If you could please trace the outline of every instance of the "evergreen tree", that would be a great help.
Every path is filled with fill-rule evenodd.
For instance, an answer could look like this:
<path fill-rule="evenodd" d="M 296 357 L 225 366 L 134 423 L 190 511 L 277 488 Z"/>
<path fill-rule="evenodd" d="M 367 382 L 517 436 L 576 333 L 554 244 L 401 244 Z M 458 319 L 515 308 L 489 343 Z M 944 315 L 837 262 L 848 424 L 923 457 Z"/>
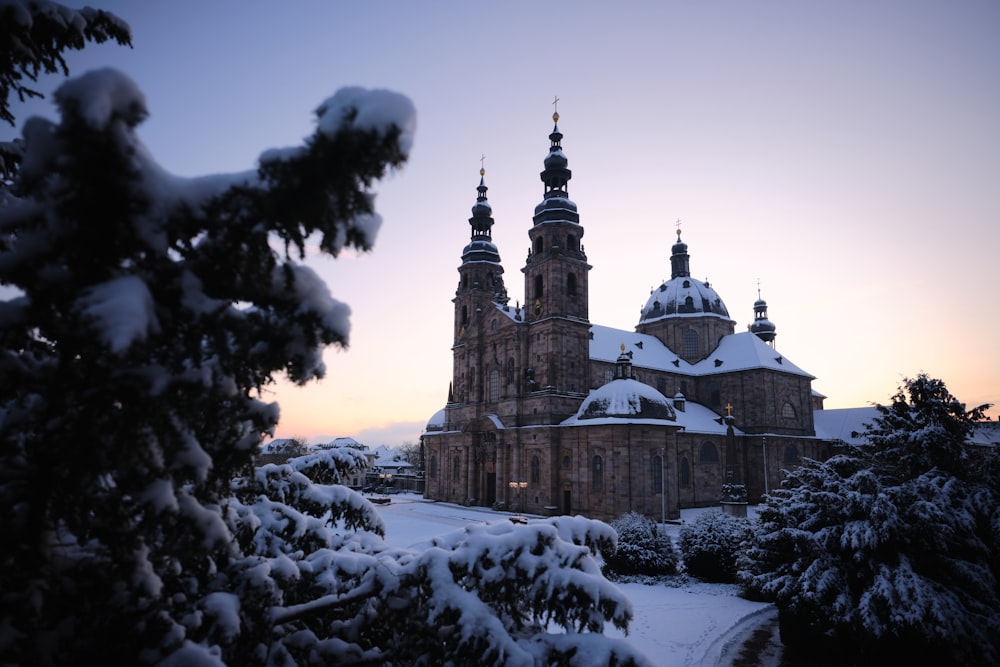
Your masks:
<path fill-rule="evenodd" d="M 87 42 L 100 43 L 114 39 L 118 44 L 131 46 L 131 31 L 128 24 L 112 13 L 87 7 L 77 10 L 46 0 L 35 0 L 29 3 L 5 1 L 0 3 L 0 119 L 13 126 L 15 119 L 10 107 L 12 93 L 16 94 L 19 101 L 42 97 L 41 93 L 30 87 L 24 80 L 35 82 L 41 73 L 70 73 L 62 53 L 69 49 L 81 50 Z M 7 185 L 12 181 L 23 157 L 23 143 L 15 142 L 0 142 L 0 181 Z"/>
<path fill-rule="evenodd" d="M 774 491 L 760 508 L 755 544 L 743 562 L 741 575 L 750 596 L 774 600 L 779 608 L 782 638 L 790 653 L 841 664 L 876 664 L 911 660 L 954 665 L 995 664 L 1000 658 L 1000 504 L 996 483 L 981 472 L 995 464 L 995 451 L 977 452 L 967 441 L 988 405 L 969 410 L 949 393 L 942 381 L 922 375 L 905 381 L 887 406 L 877 406 L 878 417 L 866 428 L 866 445 L 847 447 L 824 463 L 809 461 L 789 473 L 783 488 Z"/>

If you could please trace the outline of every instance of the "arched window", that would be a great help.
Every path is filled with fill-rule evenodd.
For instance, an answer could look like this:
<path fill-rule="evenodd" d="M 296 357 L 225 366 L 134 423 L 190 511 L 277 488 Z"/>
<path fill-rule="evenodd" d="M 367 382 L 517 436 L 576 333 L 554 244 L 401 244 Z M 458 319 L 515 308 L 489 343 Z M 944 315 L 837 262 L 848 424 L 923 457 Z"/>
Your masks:
<path fill-rule="evenodd" d="M 500 372 L 496 369 L 490 370 L 489 379 L 489 401 L 494 402 L 499 401 L 500 387 Z"/>
<path fill-rule="evenodd" d="M 680 485 L 684 487 L 690 486 L 691 478 L 689 461 L 687 457 L 683 457 L 680 462 L 679 467 L 679 477 Z"/>
<path fill-rule="evenodd" d="M 463 326 L 468 324 L 469 319 L 468 316 L 468 306 L 463 305 L 461 315 L 461 323 Z"/>
<path fill-rule="evenodd" d="M 430 461 L 429 470 L 429 474 L 431 478 L 436 479 L 438 472 L 438 464 L 436 455 L 432 455 Z"/>
<path fill-rule="evenodd" d="M 796 412 L 793 406 L 790 403 L 786 402 L 783 405 L 781 414 L 782 418 L 787 419 L 796 419 Z"/>
<path fill-rule="evenodd" d="M 570 468 L 571 464 L 571 457 L 568 455 L 564 455 L 562 459 L 562 466 L 563 468 L 568 470 Z"/>
<path fill-rule="evenodd" d="M 539 298 L 539 299 L 543 297 L 544 287 L 543 277 L 541 275 L 535 276 L 534 285 L 535 298 Z"/>
<path fill-rule="evenodd" d="M 698 334 L 696 330 L 690 328 L 683 331 L 683 341 L 685 353 L 685 356 L 691 358 L 698 357 L 700 354 L 700 344 Z"/>
<path fill-rule="evenodd" d="M 535 254 L 543 252 L 544 246 L 543 238 L 540 236 L 536 238 L 534 244 L 534 250 Z"/>
<path fill-rule="evenodd" d="M 662 493 L 663 489 L 663 458 L 657 455 L 652 458 L 651 464 L 651 468 L 652 494 Z"/>
<path fill-rule="evenodd" d="M 537 456 L 533 456 L 531 460 L 530 467 L 530 480 L 532 484 L 537 485 L 540 483 L 540 461 Z"/>
<path fill-rule="evenodd" d="M 700 447 L 699 452 L 699 463 L 719 463 L 719 456 L 718 451 L 714 444 L 707 442 L 703 442 Z"/>
<path fill-rule="evenodd" d="M 797 445 L 792 442 L 785 447 L 783 462 L 789 464 L 798 464 L 800 460 L 800 457 Z"/>
<path fill-rule="evenodd" d="M 721 406 L 721 391 L 720 384 L 716 379 L 708 382 L 708 403 L 713 406 Z"/>
<path fill-rule="evenodd" d="M 601 490 L 603 487 L 603 458 L 599 455 L 595 455 L 592 460 L 592 490 Z"/>
<path fill-rule="evenodd" d="M 569 273 L 567 276 L 567 294 L 570 296 L 577 296 L 577 282 L 576 277 L 574 273 Z"/>

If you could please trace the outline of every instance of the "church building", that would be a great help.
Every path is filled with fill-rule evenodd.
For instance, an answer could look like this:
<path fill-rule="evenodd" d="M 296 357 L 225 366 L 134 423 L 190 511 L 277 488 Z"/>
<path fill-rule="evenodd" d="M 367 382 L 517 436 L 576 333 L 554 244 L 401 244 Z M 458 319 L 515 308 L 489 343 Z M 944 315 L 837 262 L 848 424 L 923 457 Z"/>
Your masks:
<path fill-rule="evenodd" d="M 817 434 L 813 412 L 821 411 L 823 397 L 811 388 L 813 377 L 774 349 L 776 331 L 762 299 L 753 304 L 753 323 L 739 333 L 721 297 L 709 283 L 692 277 L 690 252 L 679 231 L 671 252 L 671 278 L 652 291 L 633 330 L 594 324 L 589 320 L 589 262 L 583 246 L 584 229 L 568 190 L 571 175 L 556 115 L 542 174 L 543 193 L 528 230 L 529 250 L 523 267 L 525 304 L 510 305 L 499 250 L 492 240 L 493 219 L 483 170 L 470 220 L 471 239 L 462 252 L 454 298 L 453 375 L 445 407 L 431 418 L 423 435 L 426 498 L 538 514 L 578 514 L 609 521 L 631 510 L 657 518 L 677 518 L 681 508 L 716 505 L 725 500 L 752 501 L 780 483 L 783 471 L 805 458 L 827 458 L 830 440 Z"/>

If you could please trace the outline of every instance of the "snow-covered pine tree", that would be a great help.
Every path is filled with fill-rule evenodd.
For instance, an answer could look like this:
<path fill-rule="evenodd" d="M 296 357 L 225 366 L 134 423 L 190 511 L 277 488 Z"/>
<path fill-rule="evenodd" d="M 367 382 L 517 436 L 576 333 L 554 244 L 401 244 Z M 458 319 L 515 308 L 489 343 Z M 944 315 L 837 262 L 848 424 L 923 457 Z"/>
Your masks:
<path fill-rule="evenodd" d="M 0 570 L 0 662 L 7 664 L 313 665 L 348 664 L 645 664 L 626 644 L 599 635 L 606 621 L 625 628 L 631 615 L 629 603 L 600 573 L 595 554 L 613 544 L 614 533 L 600 522 L 560 518 L 534 525 L 485 527 L 444 538 L 422 550 L 392 550 L 381 541 L 382 524 L 371 504 L 338 483 L 360 461 L 346 448 L 255 469 L 253 453 L 278 422 L 278 407 L 259 398 L 279 372 L 300 384 L 323 375 L 322 347 L 347 342 L 348 311 L 302 261 L 307 240 L 333 256 L 346 247 L 370 249 L 381 219 L 374 213 L 372 184 L 405 161 L 413 137 L 414 109 L 402 95 L 345 88 L 318 106 L 316 131 L 302 146 L 264 153 L 254 171 L 225 176 L 183 180 L 163 172 L 137 138 L 135 130 L 147 113 L 139 87 L 119 72 L 101 69 L 66 82 L 55 95 L 62 122 L 30 118 L 23 128 L 23 163 L 0 210 L 0 282 L 15 293 L 0 304 Z"/>
<path fill-rule="evenodd" d="M 888 406 L 878 406 L 878 416 L 866 431 L 867 445 L 848 447 L 825 462 L 808 461 L 789 473 L 784 486 L 772 492 L 760 508 L 755 543 L 741 563 L 741 576 L 749 596 L 773 599 L 779 608 L 783 641 L 790 653 L 837 664 L 928 663 L 947 665 L 997 664 L 1000 656 L 1000 503 L 996 482 L 981 473 L 996 466 L 996 451 L 975 452 L 967 443 L 970 431 L 988 406 L 968 410 L 948 392 L 943 382 L 923 375 L 905 380 Z"/>
<path fill-rule="evenodd" d="M 122 45 L 131 45 L 131 31 L 128 24 L 112 13 L 88 7 L 77 10 L 49 0 L 34 0 L 30 2 L 3 0 L 0 4 L 0 119 L 14 127 L 15 119 L 10 107 L 12 94 L 16 94 L 19 101 L 42 97 L 41 93 L 31 87 L 26 81 L 35 82 L 41 73 L 70 73 L 62 53 L 68 49 L 83 49 L 87 42 L 100 43 L 113 40 Z M 13 180 L 23 156 L 23 145 L 16 141 L 0 141 L 0 183 L 8 184 Z"/>

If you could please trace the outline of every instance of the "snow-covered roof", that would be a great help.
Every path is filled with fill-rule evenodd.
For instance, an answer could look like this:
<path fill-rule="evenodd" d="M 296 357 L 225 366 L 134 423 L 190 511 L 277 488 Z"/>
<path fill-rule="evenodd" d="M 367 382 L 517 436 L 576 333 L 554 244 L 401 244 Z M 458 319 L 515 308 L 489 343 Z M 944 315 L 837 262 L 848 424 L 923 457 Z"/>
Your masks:
<path fill-rule="evenodd" d="M 443 430 L 445 423 L 445 408 L 442 408 L 434 413 L 428 421 L 426 427 L 425 431 L 439 431 Z"/>
<path fill-rule="evenodd" d="M 591 422 L 595 419 L 611 418 L 616 419 L 649 419 L 672 422 L 676 420 L 672 403 L 656 389 L 637 380 L 624 378 L 614 380 L 596 389 L 592 390 L 580 406 L 573 418 L 578 421 Z"/>
<path fill-rule="evenodd" d="M 974 428 L 970 440 L 972 444 L 1000 446 L 1000 422 L 994 421 L 978 422 Z"/>
<path fill-rule="evenodd" d="M 638 424 L 674 426 L 689 432 L 707 434 L 726 435 L 727 427 L 719 414 L 700 404 L 685 400 L 679 395 L 673 399 L 667 399 L 655 389 L 636 380 L 616 380 L 597 389 L 593 390 L 575 415 L 561 423 L 562 426 L 588 426 L 614 424 Z M 671 407 L 675 419 L 652 418 L 644 417 L 633 409 L 632 414 L 625 414 L 625 409 L 612 411 L 606 416 L 590 418 L 581 418 L 587 403 L 594 396 L 604 396 L 609 392 L 626 407 L 631 392 L 655 398 L 657 396 Z M 734 427 L 734 435 L 742 435 L 742 431 Z M 677 407 L 681 401 L 685 402 L 683 411 Z"/>
<path fill-rule="evenodd" d="M 311 449 L 320 450 L 330 449 L 342 447 L 351 447 L 357 449 L 366 449 L 368 447 L 350 437 L 338 437 L 327 443 L 318 443 L 310 446 Z"/>
<path fill-rule="evenodd" d="M 385 468 L 401 469 L 414 467 L 412 464 L 404 460 L 391 458 L 392 457 L 379 457 L 372 463 L 373 467 L 386 469 Z"/>
<path fill-rule="evenodd" d="M 697 375 L 706 375 L 753 369 L 768 369 L 806 377 L 813 379 L 813 376 L 800 368 L 754 334 L 748 331 L 724 336 L 715 350 L 693 366 L 693 373 Z"/>
<path fill-rule="evenodd" d="M 722 435 L 727 433 L 727 427 L 723 420 L 722 416 L 702 404 L 686 401 L 684 411 L 677 410 L 677 425 L 682 427 L 687 432 Z M 742 430 L 734 426 L 734 434 L 738 436 L 743 435 Z M 675 408 L 677 403 L 676 398 L 674 402 Z"/>
<path fill-rule="evenodd" d="M 273 454 L 282 453 L 296 442 L 294 439 L 284 438 L 277 439 L 274 439 L 261 445 L 260 450 L 262 454 Z"/>
<path fill-rule="evenodd" d="M 866 429 L 865 424 L 870 423 L 879 414 L 874 406 L 849 408 L 817 410 L 813 412 L 816 436 L 822 440 L 839 441 L 851 444 L 860 444 L 866 441 L 860 436 Z"/>
<path fill-rule="evenodd" d="M 696 317 L 713 316 L 728 320 L 729 316 L 727 308 L 714 288 L 706 281 L 698 280 L 689 276 L 677 276 L 663 283 L 651 293 L 641 312 L 640 322 L 649 322 L 669 317 Z"/>
<path fill-rule="evenodd" d="M 683 374 L 694 374 L 692 365 L 680 358 L 657 338 L 651 335 L 599 325 L 592 325 L 590 330 L 591 334 L 589 352 L 591 360 L 616 362 L 621 353 L 621 344 L 626 345 L 625 351 L 632 353 L 631 362 L 636 367 L 668 370 Z"/>
<path fill-rule="evenodd" d="M 699 363 L 691 364 L 681 359 L 657 338 L 651 335 L 599 325 L 591 325 L 590 359 L 600 361 L 615 362 L 621 352 L 621 345 L 625 343 L 625 351 L 632 353 L 632 363 L 635 367 L 669 371 L 673 373 L 700 376 L 737 371 L 763 368 L 806 377 L 814 377 L 793 363 L 757 336 L 749 332 L 742 332 L 724 336 L 715 350 Z"/>

